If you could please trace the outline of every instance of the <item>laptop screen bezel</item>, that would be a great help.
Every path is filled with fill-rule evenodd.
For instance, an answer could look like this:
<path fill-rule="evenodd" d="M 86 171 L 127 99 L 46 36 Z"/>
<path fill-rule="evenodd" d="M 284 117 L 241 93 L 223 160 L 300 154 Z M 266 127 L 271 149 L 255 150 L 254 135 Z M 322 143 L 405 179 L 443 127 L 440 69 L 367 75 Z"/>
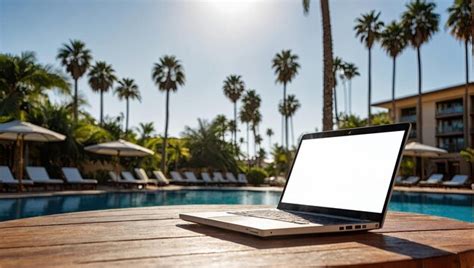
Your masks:
<path fill-rule="evenodd" d="M 299 141 L 298 149 L 296 153 L 287 176 L 287 180 L 285 185 L 277 208 L 279 209 L 297 211 L 331 215 L 336 216 L 379 222 L 381 227 L 383 224 L 388 204 L 392 191 L 395 177 L 398 171 L 403 151 L 408 135 L 410 128 L 410 123 L 401 123 L 397 124 L 385 125 L 380 126 L 357 128 L 323 132 L 304 134 Z M 364 211 L 340 209 L 338 208 L 324 207 L 296 204 L 282 202 L 293 168 L 303 141 L 303 140 L 324 138 L 355 135 L 370 134 L 386 132 L 393 132 L 395 131 L 404 131 L 404 135 L 400 145 L 396 163 L 393 170 L 391 179 L 384 203 L 382 213 L 377 213 Z"/>

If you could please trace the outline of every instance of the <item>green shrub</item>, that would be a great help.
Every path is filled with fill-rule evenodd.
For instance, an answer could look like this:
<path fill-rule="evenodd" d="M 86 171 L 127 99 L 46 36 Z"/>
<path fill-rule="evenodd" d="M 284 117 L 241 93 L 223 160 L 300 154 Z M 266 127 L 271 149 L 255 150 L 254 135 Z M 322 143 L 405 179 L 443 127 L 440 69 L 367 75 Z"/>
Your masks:
<path fill-rule="evenodd" d="M 264 169 L 260 168 L 251 168 L 247 173 L 247 179 L 249 183 L 255 185 L 259 185 L 264 183 L 264 179 L 269 176 L 268 175 L 267 173 Z"/>

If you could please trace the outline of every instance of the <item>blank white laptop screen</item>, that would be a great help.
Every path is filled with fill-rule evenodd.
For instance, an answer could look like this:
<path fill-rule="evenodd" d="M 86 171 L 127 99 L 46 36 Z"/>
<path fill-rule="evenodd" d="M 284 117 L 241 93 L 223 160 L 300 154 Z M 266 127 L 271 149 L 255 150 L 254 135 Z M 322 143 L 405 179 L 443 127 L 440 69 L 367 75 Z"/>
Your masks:
<path fill-rule="evenodd" d="M 303 140 L 296 158 L 282 201 L 286 203 L 360 211 L 379 213 L 383 211 L 384 204 L 403 139 L 404 131 L 385 132 L 323 138 L 309 139 Z"/>

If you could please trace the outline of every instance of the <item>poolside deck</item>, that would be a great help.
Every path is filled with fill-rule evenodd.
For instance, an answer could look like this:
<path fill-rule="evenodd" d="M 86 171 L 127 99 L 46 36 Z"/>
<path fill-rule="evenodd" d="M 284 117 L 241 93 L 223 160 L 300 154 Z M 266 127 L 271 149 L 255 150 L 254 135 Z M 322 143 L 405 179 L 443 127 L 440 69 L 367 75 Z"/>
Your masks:
<path fill-rule="evenodd" d="M 248 208 L 251 206 L 168 206 L 85 212 L 47 216 L 10 221 L 0 223 L 0 231 L 2 235 L 0 246 L 0 267 L 60 266 L 82 265 L 91 267 L 118 266 L 124 267 L 161 266 L 208 266 L 229 267 L 268 266 L 347 266 L 384 267 L 474 267 L 474 224 L 467 223 L 433 216 L 414 214 L 389 212 L 384 229 L 363 233 L 354 233 L 289 237 L 284 238 L 262 239 L 247 235 L 184 222 L 178 218 L 178 213 L 208 210 L 223 211 Z"/>

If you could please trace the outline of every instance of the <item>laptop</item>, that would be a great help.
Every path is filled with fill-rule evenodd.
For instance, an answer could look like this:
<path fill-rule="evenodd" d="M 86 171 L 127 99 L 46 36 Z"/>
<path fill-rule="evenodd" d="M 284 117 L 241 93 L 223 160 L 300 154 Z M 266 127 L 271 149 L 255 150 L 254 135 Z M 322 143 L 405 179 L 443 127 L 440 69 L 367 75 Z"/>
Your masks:
<path fill-rule="evenodd" d="M 279 236 L 303 234 L 363 231 L 381 228 L 384 222 L 387 207 L 410 128 L 410 123 L 397 124 L 304 134 L 301 139 L 277 208 L 255 209 L 240 211 L 184 213 L 179 215 L 182 220 L 263 237 Z"/>

